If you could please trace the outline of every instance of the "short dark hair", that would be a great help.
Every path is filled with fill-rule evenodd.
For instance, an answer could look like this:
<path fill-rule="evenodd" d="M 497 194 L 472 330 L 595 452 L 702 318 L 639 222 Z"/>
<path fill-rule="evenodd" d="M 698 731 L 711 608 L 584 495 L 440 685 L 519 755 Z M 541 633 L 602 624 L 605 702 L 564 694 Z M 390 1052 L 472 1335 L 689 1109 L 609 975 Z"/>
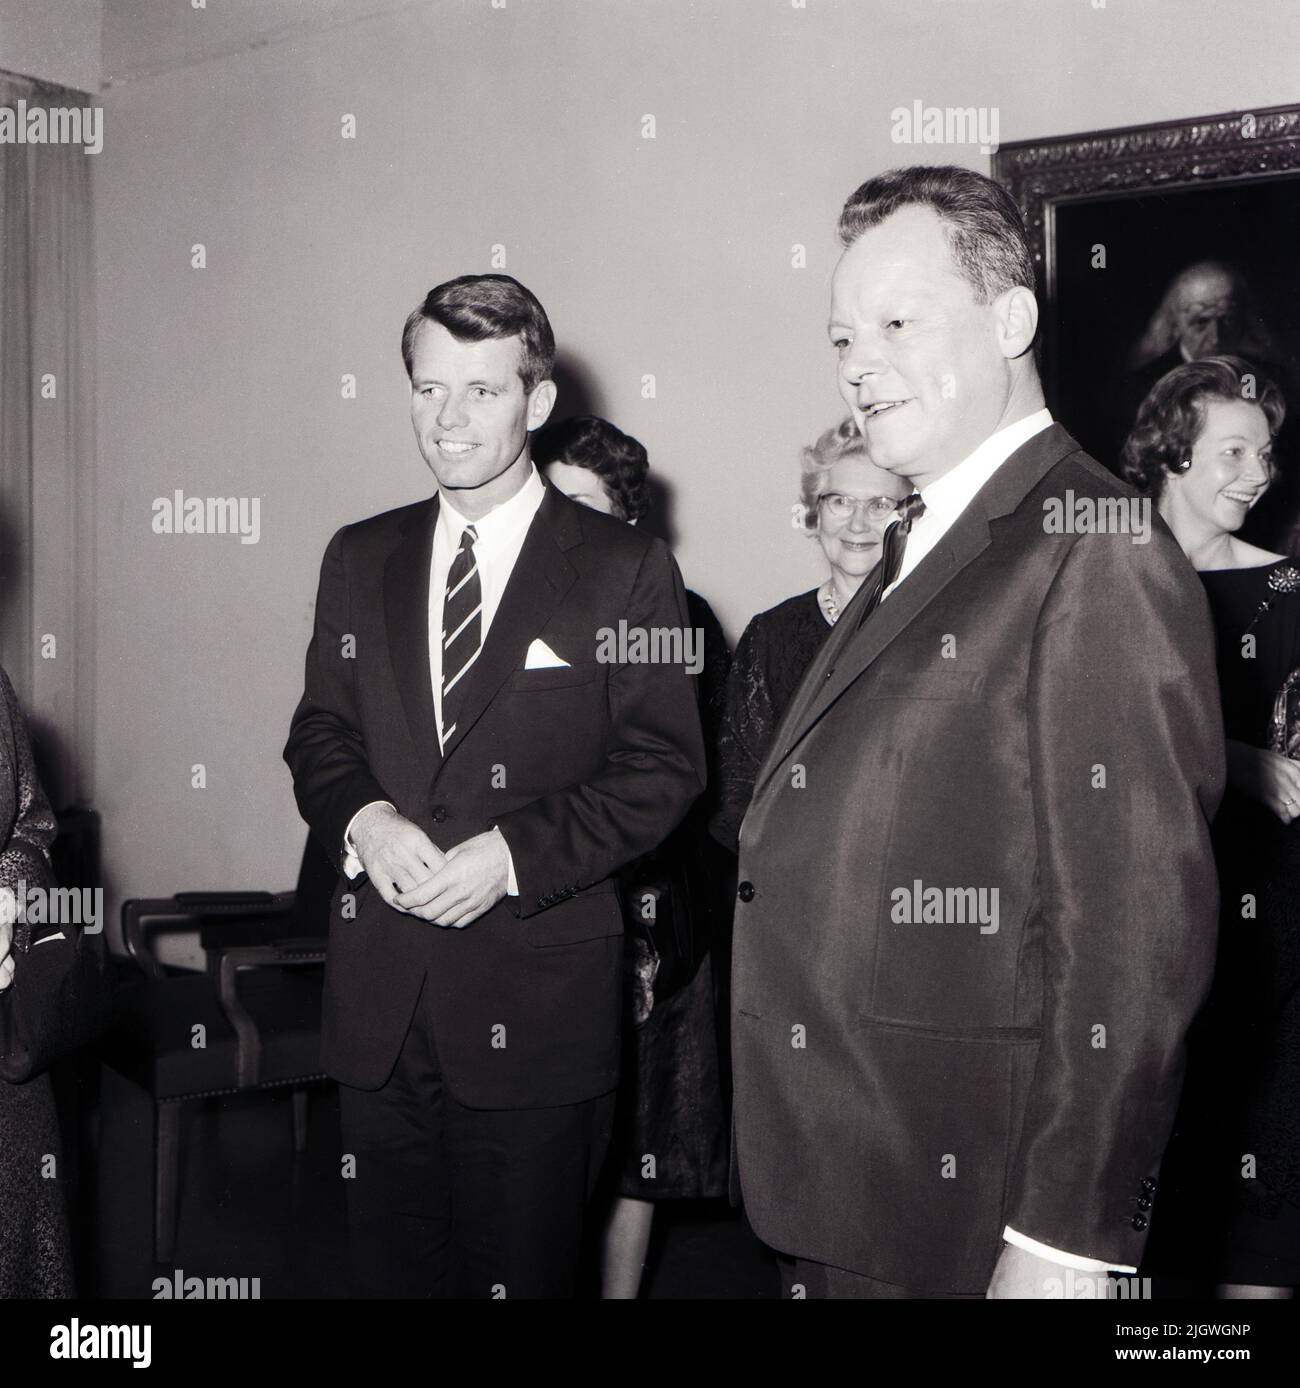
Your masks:
<path fill-rule="evenodd" d="M 839 217 L 838 234 L 845 248 L 900 209 L 911 205 L 928 206 L 944 221 L 952 257 L 959 272 L 972 287 L 979 302 L 987 304 L 998 295 L 1017 286 L 1035 289 L 1034 264 L 1022 216 L 1010 192 L 988 177 L 963 167 L 915 165 L 890 170 L 866 181 L 849 197 Z"/>
<path fill-rule="evenodd" d="M 521 337 L 519 373 L 526 392 L 551 376 L 555 357 L 555 340 L 546 312 L 535 295 L 511 276 L 498 274 L 465 275 L 435 286 L 405 320 L 401 342 L 402 358 L 409 377 L 412 371 L 414 337 L 423 320 L 436 321 L 461 342 Z"/>
<path fill-rule="evenodd" d="M 534 461 L 540 468 L 552 463 L 565 463 L 591 471 L 599 478 L 617 516 L 628 523 L 641 519 L 649 511 L 648 455 L 643 445 L 605 419 L 592 416 L 579 416 L 543 428 L 534 435 L 531 450 Z"/>
<path fill-rule="evenodd" d="M 1264 411 L 1271 437 L 1278 434 L 1287 412 L 1280 387 L 1239 356 L 1213 357 L 1178 366 L 1157 380 L 1139 407 L 1135 422 L 1122 448 L 1121 462 L 1124 479 L 1158 501 L 1167 477 L 1190 452 L 1205 425 L 1205 404 L 1215 400 L 1256 404 Z M 1244 393 L 1247 377 L 1251 380 L 1253 394 Z"/>

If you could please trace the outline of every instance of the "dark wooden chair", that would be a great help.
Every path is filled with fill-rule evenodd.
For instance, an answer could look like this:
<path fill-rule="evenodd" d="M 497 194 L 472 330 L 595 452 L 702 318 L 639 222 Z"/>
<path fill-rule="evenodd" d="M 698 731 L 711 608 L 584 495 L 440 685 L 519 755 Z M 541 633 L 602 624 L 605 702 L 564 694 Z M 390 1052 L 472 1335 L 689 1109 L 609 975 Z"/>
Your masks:
<path fill-rule="evenodd" d="M 309 838 L 295 892 L 188 892 L 167 898 L 127 900 L 123 905 L 123 940 L 137 975 L 122 988 L 116 1024 L 104 1047 L 104 1062 L 152 1096 L 154 1114 L 154 1256 L 160 1263 L 172 1260 L 180 1193 L 182 1120 L 187 1102 L 214 1096 L 292 1088 L 294 1153 L 305 1149 L 310 1085 L 326 1079 L 320 1063 L 321 1004 L 329 901 L 337 876 L 326 854 Z M 178 970 L 161 965 L 153 947 L 156 934 L 180 927 L 197 930 L 206 961 L 206 972 Z"/>

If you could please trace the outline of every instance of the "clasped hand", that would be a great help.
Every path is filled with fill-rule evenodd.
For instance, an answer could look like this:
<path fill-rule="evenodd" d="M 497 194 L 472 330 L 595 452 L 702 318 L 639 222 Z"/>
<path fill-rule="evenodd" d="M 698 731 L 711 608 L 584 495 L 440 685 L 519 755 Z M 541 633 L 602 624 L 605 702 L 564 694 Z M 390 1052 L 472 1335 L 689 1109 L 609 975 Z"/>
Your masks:
<path fill-rule="evenodd" d="M 0 992 L 4 991 L 12 984 L 15 973 L 15 960 L 12 950 L 14 932 L 12 922 L 0 914 Z"/>
<path fill-rule="evenodd" d="M 352 840 L 367 876 L 389 906 L 443 927 L 462 928 L 474 922 L 505 896 L 508 887 L 509 855 L 504 839 L 496 829 L 473 836 L 443 853 L 418 826 L 386 805 L 368 807 L 353 828 Z"/>

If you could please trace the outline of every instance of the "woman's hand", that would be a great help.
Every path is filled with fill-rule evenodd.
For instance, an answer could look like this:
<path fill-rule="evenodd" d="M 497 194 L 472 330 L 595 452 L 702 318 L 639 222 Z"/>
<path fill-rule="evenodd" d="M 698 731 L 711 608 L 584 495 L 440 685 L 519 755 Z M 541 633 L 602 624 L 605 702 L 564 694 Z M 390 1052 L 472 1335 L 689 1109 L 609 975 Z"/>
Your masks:
<path fill-rule="evenodd" d="M 13 928 L 12 922 L 6 918 L 7 913 L 0 912 L 0 993 L 12 984 L 15 972 L 16 962 L 12 954 Z"/>
<path fill-rule="evenodd" d="M 1291 824 L 1300 814 L 1300 763 L 1273 752 L 1229 739 L 1227 745 L 1228 780 L 1239 792 L 1267 806 L 1284 824 Z"/>

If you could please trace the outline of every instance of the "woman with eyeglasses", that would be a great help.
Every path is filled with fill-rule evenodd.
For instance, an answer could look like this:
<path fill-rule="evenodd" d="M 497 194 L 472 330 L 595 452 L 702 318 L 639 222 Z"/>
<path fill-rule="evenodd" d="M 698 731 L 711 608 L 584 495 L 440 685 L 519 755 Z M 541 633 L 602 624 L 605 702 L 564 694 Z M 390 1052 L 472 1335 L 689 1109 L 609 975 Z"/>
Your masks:
<path fill-rule="evenodd" d="M 1162 1170 L 1146 1263 L 1152 1272 L 1213 1278 L 1222 1297 L 1285 1297 L 1300 1281 L 1300 826 L 1300 568 L 1288 558 L 1247 543 L 1237 533 L 1277 477 L 1272 447 L 1286 411 L 1278 386 L 1241 358 L 1221 355 L 1177 367 L 1152 386 L 1123 449 L 1125 475 L 1154 502 L 1190 560 L 1207 595 L 1215 629 L 1222 709 L 1206 709 L 1206 718 L 1223 716 L 1227 743 L 1227 787 L 1213 829 L 1221 912 L 1216 976 L 1209 1000 L 1188 1038 L 1188 1071 L 1178 1119 Z"/>
<path fill-rule="evenodd" d="M 819 540 L 830 575 L 817 588 L 788 599 L 751 619 L 736 649 L 728 680 L 726 704 L 719 741 L 719 805 L 709 825 L 715 837 L 735 852 L 740 826 L 752 795 L 755 777 L 781 716 L 825 637 L 880 559 L 883 534 L 909 488 L 903 480 L 871 463 L 852 418 L 846 418 L 803 450 L 800 516 L 804 533 Z"/>

